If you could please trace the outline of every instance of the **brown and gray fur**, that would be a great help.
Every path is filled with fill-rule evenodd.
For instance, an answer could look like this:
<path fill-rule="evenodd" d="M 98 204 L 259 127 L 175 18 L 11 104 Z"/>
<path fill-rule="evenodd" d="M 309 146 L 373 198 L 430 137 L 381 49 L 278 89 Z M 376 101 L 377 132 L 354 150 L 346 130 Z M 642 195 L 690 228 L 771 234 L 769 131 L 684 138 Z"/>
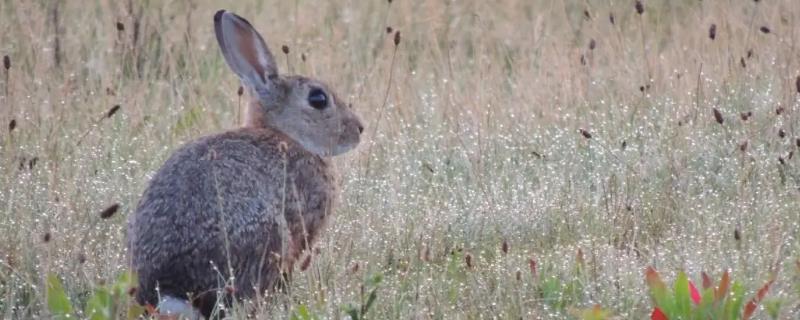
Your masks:
<path fill-rule="evenodd" d="M 238 76 L 252 98 L 245 127 L 195 140 L 179 148 L 164 164 L 152 179 L 128 225 L 129 246 L 133 270 L 138 274 L 139 284 L 137 299 L 141 304 L 162 305 L 165 313 L 182 313 L 166 304 L 174 300 L 189 301 L 207 318 L 212 312 L 220 292 L 226 292 L 227 281 L 233 277 L 233 296 L 239 299 L 250 298 L 276 287 L 283 272 L 290 272 L 296 259 L 317 240 L 333 210 L 337 193 L 337 183 L 329 158 L 352 149 L 359 143 L 363 125 L 357 116 L 323 82 L 300 76 L 284 76 L 279 74 L 273 57 L 263 39 L 246 20 L 222 9 L 214 15 L 215 33 L 226 62 Z M 320 89 L 328 99 L 322 108 L 313 108 L 310 92 L 318 98 Z M 322 105 L 317 98 L 315 105 Z"/>

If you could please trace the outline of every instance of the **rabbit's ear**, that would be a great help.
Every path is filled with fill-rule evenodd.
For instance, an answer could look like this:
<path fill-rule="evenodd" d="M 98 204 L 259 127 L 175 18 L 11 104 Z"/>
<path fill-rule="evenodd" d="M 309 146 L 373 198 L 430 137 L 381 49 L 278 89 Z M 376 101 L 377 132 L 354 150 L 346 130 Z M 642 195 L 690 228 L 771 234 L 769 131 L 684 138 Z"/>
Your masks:
<path fill-rule="evenodd" d="M 226 62 L 242 81 L 246 85 L 253 89 L 262 89 L 271 87 L 271 79 L 277 76 L 278 72 L 273 56 L 262 37 L 252 26 L 248 21 L 233 13 L 220 10 L 214 15 L 214 24 L 216 37 Z"/>

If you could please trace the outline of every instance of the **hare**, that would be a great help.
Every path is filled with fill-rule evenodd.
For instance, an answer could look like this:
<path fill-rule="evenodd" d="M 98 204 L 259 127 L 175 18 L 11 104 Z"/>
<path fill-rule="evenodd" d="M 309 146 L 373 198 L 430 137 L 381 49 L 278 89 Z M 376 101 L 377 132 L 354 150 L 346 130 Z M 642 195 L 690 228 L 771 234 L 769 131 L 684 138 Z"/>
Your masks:
<path fill-rule="evenodd" d="M 128 244 L 133 271 L 138 275 L 139 285 L 136 296 L 139 303 L 157 305 L 161 314 L 181 314 L 191 318 L 208 317 L 216 306 L 218 297 L 245 299 L 275 288 L 281 280 L 283 272 L 290 272 L 296 259 L 317 240 L 332 212 L 337 194 L 337 184 L 330 158 L 357 147 L 364 128 L 358 116 L 321 81 L 301 76 L 280 76 L 273 56 L 264 40 L 248 21 L 233 13 L 220 10 L 214 16 L 215 34 L 224 59 L 247 90 L 251 99 L 244 128 L 200 138 L 186 144 L 173 153 L 153 177 L 128 222 Z"/>

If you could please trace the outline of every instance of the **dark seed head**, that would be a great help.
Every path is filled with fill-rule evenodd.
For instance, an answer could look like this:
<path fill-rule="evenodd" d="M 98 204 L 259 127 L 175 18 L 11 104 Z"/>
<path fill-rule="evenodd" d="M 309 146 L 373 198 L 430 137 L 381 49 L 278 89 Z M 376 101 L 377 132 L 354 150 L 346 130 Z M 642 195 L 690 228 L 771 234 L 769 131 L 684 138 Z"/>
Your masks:
<path fill-rule="evenodd" d="M 635 5 L 636 12 L 640 15 L 642 15 L 644 12 L 644 8 L 643 4 L 641 0 L 636 0 Z"/>
<path fill-rule="evenodd" d="M 584 17 L 586 20 L 590 20 L 591 18 L 591 16 L 588 10 L 584 9 L 586 10 L 583 11 Z"/>
<path fill-rule="evenodd" d="M 286 45 L 282 45 L 281 49 L 284 54 L 289 54 L 290 51 L 288 46 Z"/>
<path fill-rule="evenodd" d="M 797 76 L 795 83 L 796 89 L 796 91 L 799 95 L 800 93 L 800 76 Z"/>
<path fill-rule="evenodd" d="M 49 232 L 45 232 L 42 239 L 44 243 L 46 243 L 50 242 L 51 238 L 51 233 Z"/>
<path fill-rule="evenodd" d="M 613 25 L 615 25 L 615 17 L 613 13 L 610 13 L 609 16 L 609 22 Z"/>
<path fill-rule="evenodd" d="M 28 169 L 31 170 L 35 167 L 38 162 L 39 158 L 38 157 L 34 157 L 28 161 Z"/>
<path fill-rule="evenodd" d="M 742 68 L 746 68 L 747 65 L 745 60 L 742 56 L 742 58 L 740 58 L 740 65 Z"/>
<path fill-rule="evenodd" d="M 11 66 L 10 56 L 6 55 L 3 58 L 3 65 L 6 70 L 9 70 Z"/>
<path fill-rule="evenodd" d="M 306 257 L 301 264 L 300 269 L 302 271 L 306 271 L 310 265 L 312 255 L 310 254 L 306 256 Z"/>
<path fill-rule="evenodd" d="M 589 48 L 590 50 L 594 50 L 596 47 L 596 43 L 595 39 L 590 39 L 589 44 Z"/>
<path fill-rule="evenodd" d="M 242 86 L 239 86 L 237 90 L 237 94 L 238 96 L 242 96 L 244 91 L 244 90 Z"/>
<path fill-rule="evenodd" d="M 724 119 L 723 116 L 719 110 L 715 108 L 712 108 L 714 117 L 717 123 L 721 125 L 722 124 L 724 123 Z"/>
<path fill-rule="evenodd" d="M 778 130 L 778 137 L 781 138 L 785 138 L 786 134 L 784 130 L 782 128 Z"/>
<path fill-rule="evenodd" d="M 748 141 L 744 141 L 739 145 L 739 149 L 741 152 L 745 152 L 747 150 L 748 146 Z"/>
<path fill-rule="evenodd" d="M 85 263 L 87 259 L 85 254 L 81 253 L 79 253 L 77 257 L 77 260 L 79 264 L 83 264 Z"/>
<path fill-rule="evenodd" d="M 796 138 L 795 142 L 797 147 L 800 148 L 800 138 Z"/>
<path fill-rule="evenodd" d="M 621 144 L 621 149 L 624 150 L 626 149 L 627 145 L 627 141 L 623 140 Z"/>
<path fill-rule="evenodd" d="M 509 245 L 507 241 L 505 240 L 504 239 L 501 245 L 501 251 L 505 254 L 507 254 L 509 250 Z"/>
<path fill-rule="evenodd" d="M 759 27 L 761 28 L 759 29 L 762 33 L 767 34 L 771 33 L 770 27 L 769 29 L 767 26 L 761 26 L 763 27 Z"/>
<path fill-rule="evenodd" d="M 120 206 L 119 203 L 115 203 L 108 207 L 102 211 L 99 214 L 102 219 L 107 219 L 111 217 L 118 211 Z"/>
<path fill-rule="evenodd" d="M 586 65 L 587 63 L 586 59 L 584 54 L 581 54 L 580 59 L 581 66 L 582 65 Z"/>
<path fill-rule="evenodd" d="M 716 24 L 711 24 L 709 30 L 709 37 L 711 40 L 715 40 L 716 36 L 716 31 L 717 27 Z"/>
<path fill-rule="evenodd" d="M 747 57 L 748 59 L 752 57 L 753 55 L 754 54 L 752 49 L 748 49 L 747 53 Z"/>
<path fill-rule="evenodd" d="M 391 26 L 387 26 L 386 28 L 386 32 L 387 34 L 391 34 L 393 32 L 393 28 Z"/>
<path fill-rule="evenodd" d="M 125 29 L 125 27 L 123 23 L 122 22 L 118 22 L 117 21 L 116 26 L 117 31 L 124 31 Z"/>
<path fill-rule="evenodd" d="M 740 241 L 741 240 L 741 236 L 740 232 L 738 228 L 735 228 L 734 231 L 734 238 L 736 241 Z"/>
<path fill-rule="evenodd" d="M 750 117 L 752 114 L 752 112 L 743 112 L 739 114 L 742 121 L 747 121 Z"/>
<path fill-rule="evenodd" d="M 779 155 L 778 160 L 781 165 L 785 165 L 785 161 L 783 157 L 781 155 L 780 157 Z"/>
<path fill-rule="evenodd" d="M 785 109 L 783 107 L 780 107 L 776 108 L 776 113 L 777 115 L 781 115 L 784 111 Z"/>
<path fill-rule="evenodd" d="M 130 287 L 127 292 L 127 293 L 129 296 L 133 296 L 137 293 L 138 289 L 138 287 Z"/>
<path fill-rule="evenodd" d="M 301 59 L 304 63 L 306 61 L 306 57 L 305 53 L 301 53 Z"/>
<path fill-rule="evenodd" d="M 473 267 L 473 263 L 471 254 L 467 253 L 465 256 L 465 262 L 468 269 L 472 269 Z"/>
<path fill-rule="evenodd" d="M 119 105 L 115 105 L 111 107 L 106 114 L 106 118 L 110 118 L 119 111 L 119 110 L 121 106 Z"/>
<path fill-rule="evenodd" d="M 9 122 L 8 127 L 8 131 L 11 132 L 16 128 L 17 124 L 16 120 L 14 119 L 13 119 Z"/>
<path fill-rule="evenodd" d="M 400 31 L 396 31 L 395 33 L 394 40 L 394 45 L 397 46 L 398 46 L 401 40 L 401 36 Z"/>
<path fill-rule="evenodd" d="M 591 133 L 584 129 L 579 129 L 579 130 L 583 137 L 587 139 L 591 139 L 592 137 Z"/>

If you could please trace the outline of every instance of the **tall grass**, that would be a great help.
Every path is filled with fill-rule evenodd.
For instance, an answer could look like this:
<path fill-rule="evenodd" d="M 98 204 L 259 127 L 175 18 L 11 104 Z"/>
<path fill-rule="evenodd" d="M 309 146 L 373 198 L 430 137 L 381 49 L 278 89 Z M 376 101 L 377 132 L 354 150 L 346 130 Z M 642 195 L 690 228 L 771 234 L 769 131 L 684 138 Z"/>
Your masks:
<path fill-rule="evenodd" d="M 561 319 L 575 314 L 569 311 L 599 304 L 621 318 L 642 319 L 651 309 L 643 277 L 646 266 L 656 266 L 668 279 L 684 269 L 688 275 L 729 271 L 752 293 L 772 274 L 778 275 L 770 296 L 783 302 L 782 316 L 792 318 L 800 314 L 796 262 L 800 245 L 800 166 L 798 148 L 800 110 L 798 38 L 800 5 L 797 1 L 644 1 L 641 16 L 632 1 L 399 1 L 241 1 L 234 4 L 200 0 L 183 0 L 168 3 L 152 1 L 0 1 L 0 55 L 9 57 L 3 71 L 0 101 L 0 309 L 3 319 L 47 316 L 44 300 L 47 273 L 59 274 L 72 301 L 83 304 L 92 288 L 114 279 L 126 269 L 125 223 L 150 177 L 172 151 L 191 139 L 237 126 L 240 86 L 223 61 L 212 36 L 211 14 L 222 7 L 245 15 L 264 35 L 274 52 L 287 46 L 279 68 L 324 79 L 339 90 L 365 120 L 368 136 L 358 150 L 335 160 L 343 178 L 341 206 L 304 271 L 296 270 L 291 288 L 258 309 L 264 318 L 289 318 L 293 313 L 340 319 L 355 309 L 373 318 L 526 318 Z M 394 30 L 403 34 L 395 53 Z M 119 203 L 116 215 L 103 211 Z M 363 309 L 372 291 L 375 303 Z"/>

